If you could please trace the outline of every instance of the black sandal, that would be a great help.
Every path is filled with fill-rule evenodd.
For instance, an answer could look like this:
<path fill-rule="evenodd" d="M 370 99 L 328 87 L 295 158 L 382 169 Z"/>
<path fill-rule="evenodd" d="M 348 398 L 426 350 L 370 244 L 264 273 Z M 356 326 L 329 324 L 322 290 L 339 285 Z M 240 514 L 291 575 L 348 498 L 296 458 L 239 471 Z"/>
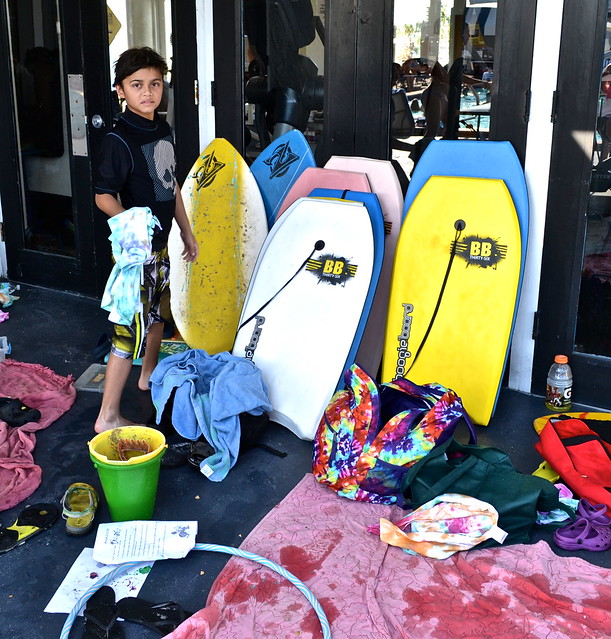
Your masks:
<path fill-rule="evenodd" d="M 191 449 L 192 444 L 189 440 L 185 442 L 181 442 L 169 444 L 164 455 L 161 460 L 161 468 L 175 468 L 183 465 L 187 463 L 187 459 Z"/>
<path fill-rule="evenodd" d="M 109 586 L 103 586 L 94 593 L 86 603 L 86 607 L 83 614 L 85 618 L 83 639 L 124 639 L 124 634 L 121 624 L 117 621 L 118 615 L 118 608 L 116 603 L 114 590 Z"/>
<path fill-rule="evenodd" d="M 215 449 L 209 444 L 207 440 L 200 440 L 192 442 L 190 451 L 187 457 L 189 464 L 199 470 L 201 463 L 205 461 L 209 457 L 215 454 Z"/>
<path fill-rule="evenodd" d="M 182 622 L 194 613 L 184 611 L 180 605 L 172 601 L 155 604 L 149 602 L 143 599 L 135 597 L 125 597 L 117 602 L 118 615 L 126 621 L 137 623 L 155 631 L 161 636 L 165 636 L 177 628 Z"/>

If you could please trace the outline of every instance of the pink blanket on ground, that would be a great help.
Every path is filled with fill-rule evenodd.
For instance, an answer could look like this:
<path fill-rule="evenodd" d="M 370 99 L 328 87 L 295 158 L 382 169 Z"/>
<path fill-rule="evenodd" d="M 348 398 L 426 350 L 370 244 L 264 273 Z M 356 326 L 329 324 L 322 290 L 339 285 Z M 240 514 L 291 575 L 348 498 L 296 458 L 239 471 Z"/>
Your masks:
<path fill-rule="evenodd" d="M 37 489 L 41 482 L 42 469 L 34 463 L 33 454 L 36 443 L 35 432 L 47 427 L 68 410 L 74 402 L 76 394 L 72 376 L 62 377 L 51 370 L 38 364 L 23 363 L 13 360 L 6 360 L 0 364 L 0 396 L 17 398 L 30 407 L 38 409 L 41 413 L 41 419 L 37 422 L 29 422 L 17 428 L 10 427 L 0 419 L 0 511 L 11 508 L 27 498 Z"/>
<path fill-rule="evenodd" d="M 437 639 L 493 637 L 508 639 L 601 639 L 611 636 L 611 584 L 609 571 L 576 558 L 557 557 L 545 542 L 462 552 L 442 561 L 406 554 L 399 548 L 387 546 L 365 528 L 383 516 L 394 521 L 405 513 L 396 508 L 348 501 L 317 483 L 312 475 L 306 475 L 290 494 L 261 521 L 240 547 L 273 560 L 305 582 L 319 600 L 330 622 L 333 639 L 368 639 L 375 638 Z M 245 559 L 232 557 L 213 584 L 206 606 L 167 636 L 172 639 L 321 638 L 322 634 L 317 617 L 307 600 L 293 585 L 269 569 Z"/>

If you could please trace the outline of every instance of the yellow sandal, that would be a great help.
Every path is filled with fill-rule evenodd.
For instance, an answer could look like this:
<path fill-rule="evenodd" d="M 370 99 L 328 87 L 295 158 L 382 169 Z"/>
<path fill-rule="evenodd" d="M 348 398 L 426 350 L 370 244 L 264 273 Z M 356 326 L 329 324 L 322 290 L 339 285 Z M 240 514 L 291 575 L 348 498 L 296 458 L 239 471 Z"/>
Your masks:
<path fill-rule="evenodd" d="M 66 532 L 70 535 L 85 535 L 92 527 L 94 518 L 99 502 L 98 496 L 94 488 L 88 484 L 80 482 L 71 484 L 62 499 L 62 505 L 63 509 L 62 516 L 66 521 Z"/>

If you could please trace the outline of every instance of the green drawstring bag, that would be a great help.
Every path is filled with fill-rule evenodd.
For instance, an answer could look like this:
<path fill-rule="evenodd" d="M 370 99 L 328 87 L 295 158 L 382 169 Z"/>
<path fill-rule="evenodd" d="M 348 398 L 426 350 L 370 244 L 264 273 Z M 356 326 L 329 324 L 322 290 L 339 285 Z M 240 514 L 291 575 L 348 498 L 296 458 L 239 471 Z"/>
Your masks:
<path fill-rule="evenodd" d="M 464 445 L 451 438 L 431 451 L 408 470 L 402 485 L 402 494 L 409 508 L 417 508 L 436 497 L 445 493 L 455 493 L 470 496 L 491 504 L 499 514 L 498 526 L 508 533 L 503 545 L 528 543 L 537 517 L 537 511 L 548 512 L 559 508 L 571 514 L 570 510 L 560 502 L 558 489 L 548 480 L 541 477 L 521 473 L 515 469 L 506 453 L 497 448 L 474 445 Z M 478 547 L 498 546 L 498 542 L 491 539 L 482 543 Z"/>

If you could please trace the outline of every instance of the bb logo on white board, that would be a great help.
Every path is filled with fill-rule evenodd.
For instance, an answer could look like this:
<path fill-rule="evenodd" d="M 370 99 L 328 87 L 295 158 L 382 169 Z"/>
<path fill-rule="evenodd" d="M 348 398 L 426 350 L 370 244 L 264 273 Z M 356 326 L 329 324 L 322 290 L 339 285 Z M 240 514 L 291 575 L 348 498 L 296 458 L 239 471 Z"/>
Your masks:
<path fill-rule="evenodd" d="M 469 266 L 477 266 L 482 268 L 495 267 L 507 257 L 507 245 L 500 244 L 498 241 L 489 237 L 483 238 L 476 236 L 468 236 L 459 240 L 455 243 L 455 255 L 466 261 Z"/>
<path fill-rule="evenodd" d="M 357 265 L 351 264 L 347 258 L 330 255 L 323 255 L 316 259 L 309 259 L 306 265 L 306 270 L 315 273 L 318 277 L 319 281 L 335 285 L 339 284 L 343 285 L 357 274 Z"/>
<path fill-rule="evenodd" d="M 282 144 L 278 145 L 270 157 L 263 161 L 265 165 L 269 166 L 270 170 L 269 178 L 279 178 L 285 175 L 291 165 L 300 158 L 292 150 L 288 142 Z"/>
<path fill-rule="evenodd" d="M 196 190 L 210 186 L 222 168 L 223 168 L 227 165 L 217 159 L 213 150 L 213 152 L 203 157 L 203 163 L 191 177 L 195 179 L 197 183 Z"/>

